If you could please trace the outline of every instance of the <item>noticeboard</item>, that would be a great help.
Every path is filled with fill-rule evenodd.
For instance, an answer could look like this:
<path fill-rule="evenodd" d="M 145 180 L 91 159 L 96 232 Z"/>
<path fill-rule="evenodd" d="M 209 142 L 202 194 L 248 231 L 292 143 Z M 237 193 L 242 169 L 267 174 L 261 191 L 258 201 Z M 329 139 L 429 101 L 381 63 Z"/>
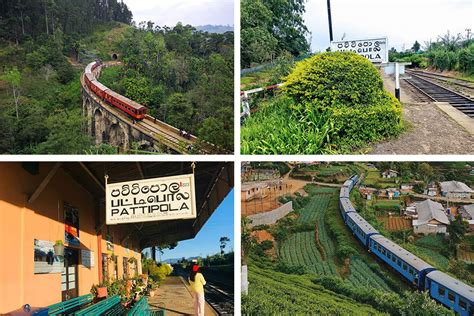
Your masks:
<path fill-rule="evenodd" d="M 106 225 L 140 222 L 167 220 L 196 218 L 194 174 L 183 175 L 142 180 L 133 181 L 109 184 L 106 187 Z"/>
<path fill-rule="evenodd" d="M 374 39 L 352 40 L 336 41 L 331 42 L 331 51 L 351 51 L 356 53 L 366 58 L 373 63 L 383 63 L 388 62 L 388 42 L 387 38 L 378 38 Z"/>
<path fill-rule="evenodd" d="M 81 261 L 82 265 L 88 268 L 90 268 L 94 267 L 94 263 L 95 259 L 94 252 L 89 250 L 82 249 L 81 252 Z"/>

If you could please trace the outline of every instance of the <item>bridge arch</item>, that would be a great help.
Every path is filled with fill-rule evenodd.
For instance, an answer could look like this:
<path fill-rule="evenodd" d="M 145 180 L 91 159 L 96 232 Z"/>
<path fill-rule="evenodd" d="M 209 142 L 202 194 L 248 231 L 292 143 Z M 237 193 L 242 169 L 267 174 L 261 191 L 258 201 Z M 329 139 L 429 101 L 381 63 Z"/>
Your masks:
<path fill-rule="evenodd" d="M 105 116 L 99 108 L 97 108 L 94 112 L 93 116 L 92 117 L 92 128 L 91 133 L 94 138 L 95 136 L 95 140 L 97 146 L 103 143 L 106 137 L 105 132 L 105 128 L 107 125 L 106 118 Z"/>
<path fill-rule="evenodd" d="M 116 146 L 120 148 L 123 151 L 129 148 L 130 144 L 129 137 L 129 135 L 127 131 L 127 127 L 125 126 L 120 122 L 116 122 L 111 125 L 109 131 L 108 135 L 109 137 L 108 141 L 110 145 Z"/>

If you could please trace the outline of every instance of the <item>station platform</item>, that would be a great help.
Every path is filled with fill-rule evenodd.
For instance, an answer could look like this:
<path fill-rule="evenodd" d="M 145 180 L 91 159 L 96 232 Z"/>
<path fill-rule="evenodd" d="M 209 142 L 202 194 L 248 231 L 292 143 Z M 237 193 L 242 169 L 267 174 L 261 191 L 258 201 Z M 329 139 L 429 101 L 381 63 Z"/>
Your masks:
<path fill-rule="evenodd" d="M 165 310 L 165 316 L 190 315 L 194 315 L 194 311 L 193 298 L 189 287 L 181 276 L 168 276 L 158 289 L 157 294 L 153 297 L 149 297 L 148 301 L 150 308 L 160 308 Z M 206 301 L 205 308 L 205 315 L 217 315 L 217 314 Z"/>

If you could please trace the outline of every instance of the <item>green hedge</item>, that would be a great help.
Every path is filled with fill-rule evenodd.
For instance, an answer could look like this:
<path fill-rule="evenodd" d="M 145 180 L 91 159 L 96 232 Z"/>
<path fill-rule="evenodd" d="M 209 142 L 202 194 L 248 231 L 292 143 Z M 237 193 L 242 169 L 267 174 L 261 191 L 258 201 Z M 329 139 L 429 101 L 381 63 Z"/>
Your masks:
<path fill-rule="evenodd" d="M 354 53 L 329 52 L 315 55 L 298 63 L 292 73 L 287 77 L 283 87 L 284 95 L 276 98 L 264 106 L 247 120 L 241 130 L 241 148 L 243 154 L 324 154 L 351 153 L 355 148 L 366 146 L 368 142 L 373 142 L 398 135 L 403 127 L 401 105 L 396 99 L 383 89 L 383 82 L 377 70 L 368 60 Z"/>
<path fill-rule="evenodd" d="M 319 107 L 329 107 L 340 106 L 349 107 L 361 105 L 373 105 L 378 104 L 380 96 L 383 90 L 383 82 L 376 68 L 365 58 L 355 53 L 349 52 L 326 52 L 312 57 L 297 63 L 295 69 L 287 78 L 282 89 L 290 97 L 295 100 L 297 106 L 309 104 Z"/>

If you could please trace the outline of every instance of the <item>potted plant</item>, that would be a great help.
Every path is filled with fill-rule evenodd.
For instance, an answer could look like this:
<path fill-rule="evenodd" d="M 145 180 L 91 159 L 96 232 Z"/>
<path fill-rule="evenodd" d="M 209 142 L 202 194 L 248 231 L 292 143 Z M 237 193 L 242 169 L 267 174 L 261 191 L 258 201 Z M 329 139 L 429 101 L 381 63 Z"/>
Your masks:
<path fill-rule="evenodd" d="M 148 294 L 150 297 L 154 297 L 155 296 L 155 292 L 157 288 L 158 287 L 156 282 L 150 280 L 148 286 Z"/>
<path fill-rule="evenodd" d="M 57 240 L 54 245 L 53 248 L 54 248 L 54 252 L 56 256 L 64 256 L 64 245 L 62 240 Z"/>
<path fill-rule="evenodd" d="M 97 285 L 93 285 L 91 291 L 91 292 L 94 296 L 94 297 L 98 299 L 107 297 L 108 295 L 108 290 L 107 285 L 105 282 Z"/>

